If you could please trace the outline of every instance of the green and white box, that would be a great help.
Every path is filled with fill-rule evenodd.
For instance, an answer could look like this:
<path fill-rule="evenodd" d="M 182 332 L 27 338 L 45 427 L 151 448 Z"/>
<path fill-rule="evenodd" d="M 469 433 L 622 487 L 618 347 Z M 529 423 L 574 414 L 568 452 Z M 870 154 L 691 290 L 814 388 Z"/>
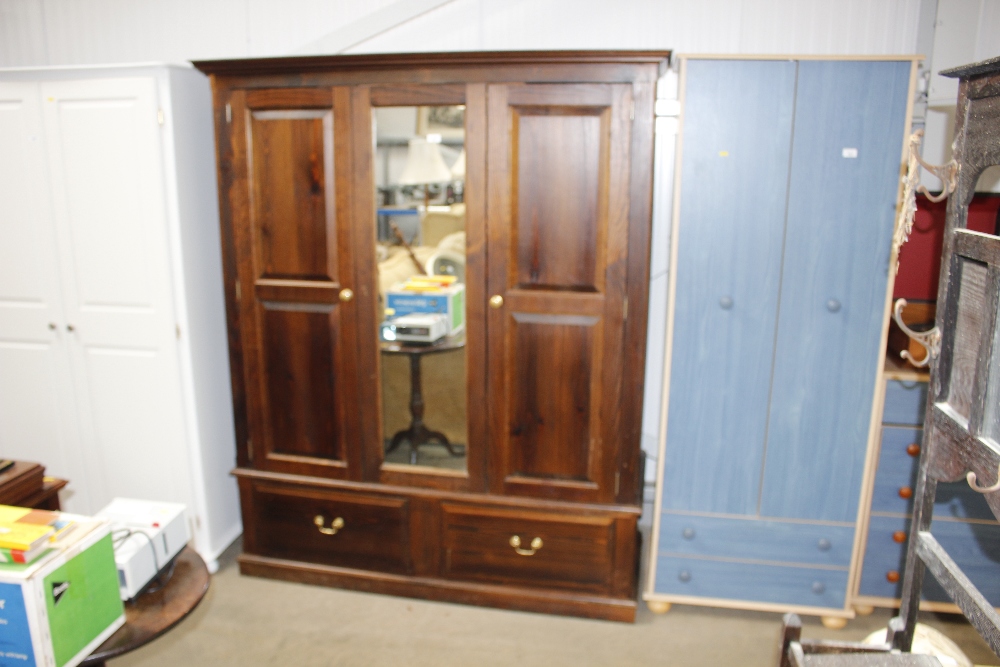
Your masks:
<path fill-rule="evenodd" d="M 124 609 L 120 596 L 110 527 L 107 523 L 78 516 L 80 520 L 66 541 L 31 563 L 0 565 L 0 667 L 74 667 L 87 657 L 125 622 Z"/>

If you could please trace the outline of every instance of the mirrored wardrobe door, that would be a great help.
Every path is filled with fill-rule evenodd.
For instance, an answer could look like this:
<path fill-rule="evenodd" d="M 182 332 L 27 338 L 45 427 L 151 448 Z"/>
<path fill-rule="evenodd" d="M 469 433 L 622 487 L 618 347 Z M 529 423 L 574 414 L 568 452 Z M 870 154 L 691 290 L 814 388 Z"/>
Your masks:
<path fill-rule="evenodd" d="M 481 420 L 486 417 L 482 399 L 475 406 L 471 396 L 484 396 L 482 307 L 470 306 L 470 299 L 483 300 L 482 217 L 469 211 L 468 165 L 484 151 L 468 146 L 468 108 L 466 86 L 425 86 L 375 87 L 368 89 L 370 184 L 371 205 L 364 225 L 371 244 L 365 258 L 366 281 L 371 287 L 366 297 L 378 326 L 367 343 L 375 387 L 369 388 L 374 414 L 368 422 L 374 433 L 366 446 L 367 470 L 383 481 L 458 489 L 480 488 L 484 458 Z"/>

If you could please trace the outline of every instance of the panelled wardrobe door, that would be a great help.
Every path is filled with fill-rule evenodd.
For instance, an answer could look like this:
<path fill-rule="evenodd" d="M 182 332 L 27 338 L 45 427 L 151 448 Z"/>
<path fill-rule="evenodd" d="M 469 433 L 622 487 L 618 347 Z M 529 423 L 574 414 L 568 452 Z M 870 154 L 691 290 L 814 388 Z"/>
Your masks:
<path fill-rule="evenodd" d="M 880 354 L 892 231 L 897 199 L 900 147 L 906 121 L 910 65 L 907 61 L 802 61 L 799 65 L 781 296 L 776 341 L 767 444 L 760 512 L 769 516 L 854 523 L 857 513 Z"/>
<path fill-rule="evenodd" d="M 177 443 L 185 442 L 185 416 L 180 399 L 182 383 L 177 342 L 177 315 L 167 228 L 168 207 L 158 110 L 160 102 L 155 78 L 139 76 L 90 80 L 43 81 L 40 85 L 51 202 L 60 257 L 59 266 L 66 326 L 62 336 L 70 351 L 90 512 L 98 510 L 116 496 L 159 499 L 189 498 L 187 451 L 178 452 Z M 156 470 L 156 475 L 135 474 L 137 470 Z"/>
<path fill-rule="evenodd" d="M 238 276 L 238 318 L 246 392 L 244 397 L 249 425 L 247 450 L 253 467 L 265 470 L 339 478 L 360 478 L 361 466 L 346 446 L 358 421 L 355 386 L 356 330 L 351 242 L 349 186 L 339 181 L 350 177 L 349 90 L 339 88 L 236 90 L 230 94 L 226 131 L 220 135 L 220 150 L 231 150 L 233 167 L 227 192 Z"/>
<path fill-rule="evenodd" d="M 0 352 L 0 377 L 9 381 L 0 383 L 0 449 L 5 457 L 44 462 L 50 474 L 75 480 L 78 489 L 86 489 L 76 417 L 77 411 L 72 387 L 65 315 L 59 282 L 57 245 L 48 184 L 40 85 L 36 82 L 0 82 L 0 240 Z M 70 501 L 74 510 L 89 506 L 82 490 Z"/>
<path fill-rule="evenodd" d="M 490 397 L 491 491 L 498 493 L 588 501 L 611 501 L 615 493 L 614 443 L 618 433 L 628 244 L 631 86 L 614 84 L 494 85 L 488 88 L 488 336 Z"/>
<path fill-rule="evenodd" d="M 765 450 L 768 395 L 778 303 L 794 104 L 795 62 L 694 60 L 687 62 L 679 217 L 675 242 L 678 246 L 673 344 L 663 488 L 663 510 L 756 515 L 760 489 L 760 471 Z M 740 100 L 738 105 L 726 103 L 729 99 Z"/>

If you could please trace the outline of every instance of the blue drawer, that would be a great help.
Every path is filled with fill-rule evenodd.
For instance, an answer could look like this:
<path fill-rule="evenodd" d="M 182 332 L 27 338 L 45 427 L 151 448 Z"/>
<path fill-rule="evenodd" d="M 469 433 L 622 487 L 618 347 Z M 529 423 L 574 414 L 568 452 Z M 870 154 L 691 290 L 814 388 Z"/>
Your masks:
<path fill-rule="evenodd" d="M 871 505 L 872 511 L 908 514 L 912 509 L 912 499 L 905 499 L 899 495 L 902 488 L 914 489 L 919 460 L 919 456 L 911 456 L 906 449 L 913 444 L 920 446 L 922 441 L 922 430 L 918 428 L 882 426 L 881 446 Z"/>
<path fill-rule="evenodd" d="M 886 387 L 882 423 L 889 424 L 923 425 L 924 420 L 928 384 L 924 382 L 892 380 L 886 382 Z"/>
<path fill-rule="evenodd" d="M 906 488 L 914 493 L 919 459 L 907 453 L 907 448 L 912 444 L 921 444 L 922 429 L 907 427 L 883 426 L 879 462 L 874 485 L 871 507 L 873 511 L 900 514 L 911 514 L 913 499 L 900 496 L 900 490 Z M 938 485 L 934 509 L 935 515 L 957 518 L 992 519 L 993 515 L 984 498 L 972 490 L 963 479 L 962 481 Z"/>
<path fill-rule="evenodd" d="M 851 559 L 854 535 L 854 526 L 818 525 L 784 521 L 676 515 L 664 512 L 662 516 L 658 551 L 690 556 L 713 556 L 776 562 L 848 567 Z"/>
<path fill-rule="evenodd" d="M 844 608 L 848 572 L 845 568 L 834 570 L 800 567 L 779 566 L 740 562 L 701 560 L 660 554 L 657 563 L 655 589 L 656 593 L 712 598 L 732 599 L 775 604 L 833 608 Z"/>
<path fill-rule="evenodd" d="M 1000 605 L 1000 526 L 994 525 L 965 523 L 956 521 L 934 521 L 930 531 L 994 607 Z M 897 543 L 893 538 L 894 533 L 901 531 L 908 536 L 910 523 L 906 518 L 874 516 L 871 519 L 859 591 L 861 595 L 899 599 L 905 560 L 906 543 Z M 926 574 L 922 598 L 937 601 L 951 601 L 932 575 Z M 886 576 L 891 572 L 899 573 L 899 581 L 891 582 Z"/>

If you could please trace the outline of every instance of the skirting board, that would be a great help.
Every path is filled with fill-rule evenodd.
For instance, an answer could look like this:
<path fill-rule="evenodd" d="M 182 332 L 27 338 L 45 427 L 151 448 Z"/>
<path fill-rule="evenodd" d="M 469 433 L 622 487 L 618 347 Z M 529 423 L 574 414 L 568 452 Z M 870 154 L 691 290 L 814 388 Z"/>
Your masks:
<path fill-rule="evenodd" d="M 238 557 L 241 574 L 302 583 L 431 600 L 492 607 L 513 610 L 557 614 L 631 623 L 635 620 L 637 602 L 633 599 L 621 599 L 566 592 L 547 592 L 510 586 L 497 586 L 422 577 L 413 577 L 306 563 L 247 554 Z"/>

